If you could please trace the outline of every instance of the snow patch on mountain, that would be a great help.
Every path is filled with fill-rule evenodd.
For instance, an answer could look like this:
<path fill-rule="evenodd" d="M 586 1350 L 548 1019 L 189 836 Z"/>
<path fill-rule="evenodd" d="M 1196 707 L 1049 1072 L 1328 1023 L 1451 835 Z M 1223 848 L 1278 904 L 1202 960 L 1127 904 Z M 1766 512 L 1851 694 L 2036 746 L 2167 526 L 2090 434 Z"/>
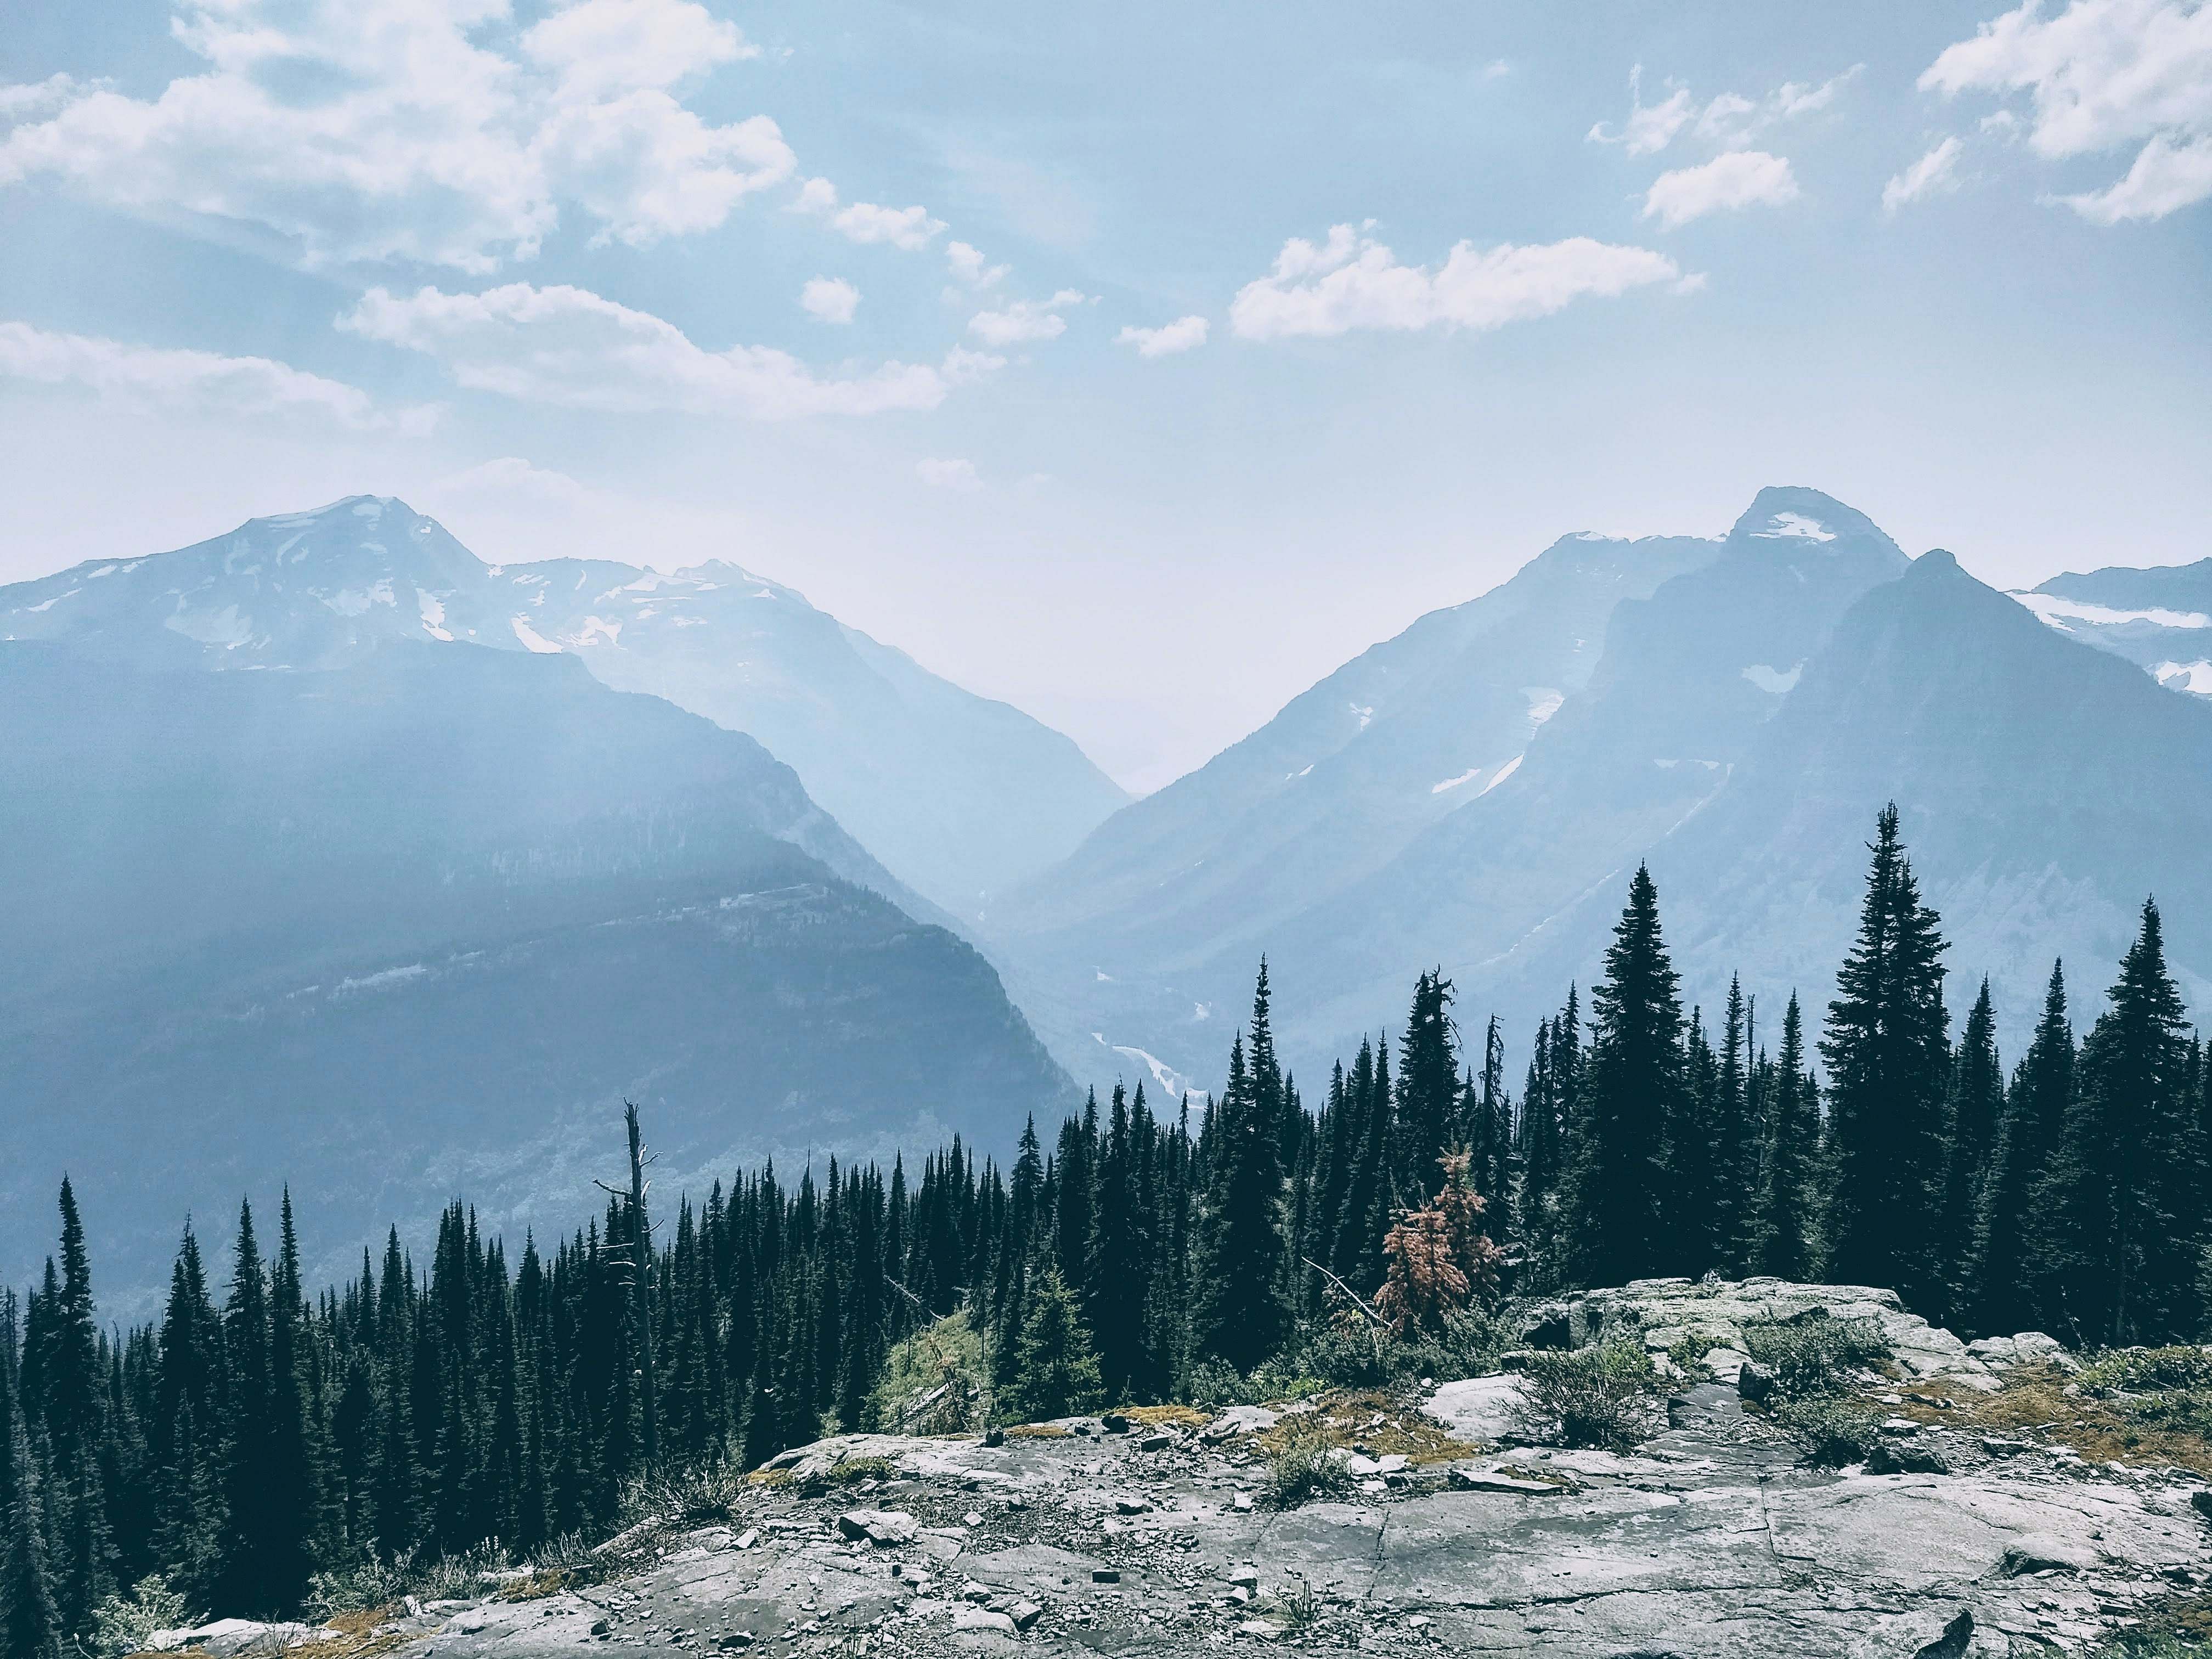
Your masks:
<path fill-rule="evenodd" d="M 1836 539 L 1836 533 L 1821 522 L 1807 515 L 1793 512 L 1779 512 L 1770 517 L 1767 528 L 1753 532 L 1757 537 L 1770 539 L 1798 538 L 1824 543 Z"/>
<path fill-rule="evenodd" d="M 515 637 L 531 652 L 544 654 L 562 654 L 563 647 L 548 641 L 533 630 L 523 618 L 520 616 L 511 618 L 511 626 Z"/>
<path fill-rule="evenodd" d="M 1772 695 L 1784 695 L 1794 689 L 1802 672 L 1804 663 L 1801 660 L 1784 673 L 1765 664 L 1751 665 L 1741 671 L 1741 678 L 1760 690 Z"/>
<path fill-rule="evenodd" d="M 2010 596 L 2062 633 L 2075 631 L 2063 625 L 2069 621 L 2106 626 L 2142 623 L 2168 629 L 2212 629 L 2212 614 L 2157 608 L 2124 610 L 2033 592 L 2016 592 Z"/>
<path fill-rule="evenodd" d="M 1533 686 L 1522 688 L 1522 694 L 1528 701 L 1528 713 L 1532 727 L 1543 726 L 1563 705 L 1565 699 L 1565 692 L 1551 687 Z"/>
<path fill-rule="evenodd" d="M 1516 755 L 1498 769 L 1497 773 L 1485 783 L 1478 795 L 1486 795 L 1515 774 L 1521 767 L 1526 755 Z"/>
<path fill-rule="evenodd" d="M 251 619 L 240 613 L 234 604 L 213 611 L 195 611 L 180 609 L 164 619 L 163 627 L 201 644 L 235 649 L 253 639 Z"/>
<path fill-rule="evenodd" d="M 2212 697 L 2212 659 L 2201 659 L 2187 664 L 2169 660 L 2154 665 L 2151 672 L 2159 683 L 2170 688 Z"/>
<path fill-rule="evenodd" d="M 1145 1049 L 1136 1047 L 1109 1043 L 1102 1032 L 1093 1031 L 1091 1035 L 1099 1045 L 1144 1066 L 1158 1086 L 1167 1097 L 1179 1102 L 1187 1095 L 1197 1091 L 1191 1079 Z"/>

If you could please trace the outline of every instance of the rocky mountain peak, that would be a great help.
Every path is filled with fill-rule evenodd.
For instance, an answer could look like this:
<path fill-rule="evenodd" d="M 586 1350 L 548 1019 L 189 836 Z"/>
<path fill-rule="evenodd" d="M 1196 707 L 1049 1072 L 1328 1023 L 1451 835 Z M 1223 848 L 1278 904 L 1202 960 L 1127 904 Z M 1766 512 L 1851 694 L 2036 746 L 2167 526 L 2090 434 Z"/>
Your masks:
<path fill-rule="evenodd" d="M 1864 514 L 1820 490 L 1801 486 L 1771 486 L 1762 489 L 1728 534 L 1731 551 L 1801 556 L 1811 553 L 1830 560 L 1847 558 L 1867 562 L 1891 574 L 1903 570 L 1906 557 L 1894 542 Z"/>

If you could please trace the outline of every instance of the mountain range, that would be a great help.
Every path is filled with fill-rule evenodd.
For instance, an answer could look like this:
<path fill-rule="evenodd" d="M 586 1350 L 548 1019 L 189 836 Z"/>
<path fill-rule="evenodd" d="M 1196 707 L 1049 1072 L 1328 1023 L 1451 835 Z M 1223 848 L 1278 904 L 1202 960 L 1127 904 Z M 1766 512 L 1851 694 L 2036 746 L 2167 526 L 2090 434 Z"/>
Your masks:
<path fill-rule="evenodd" d="M 754 738 L 798 772 L 809 792 L 900 879 L 957 916 L 973 917 L 999 892 L 1060 859 L 1128 798 L 1068 739 L 1007 705 L 972 695 L 811 605 L 795 591 L 720 561 L 665 574 L 609 559 L 487 566 L 434 520 L 388 497 L 355 496 L 312 512 L 252 520 L 230 533 L 155 557 L 94 561 L 0 592 L 0 637 L 63 642 L 79 651 L 142 665 L 297 671 L 339 667 L 389 640 L 465 642 L 514 653 L 577 655 L 608 686 L 652 694 Z"/>
<path fill-rule="evenodd" d="M 457 543 L 386 504 L 248 526 L 231 577 L 264 582 L 250 611 L 221 585 L 222 556 L 198 548 L 0 591 L 1 769 L 29 786 L 0 793 L 1 916 L 8 938 L 39 942 L 0 961 L 0 1095 L 27 1108 L 0 1185 L 0 1262 L 17 1279 L 46 1250 L 56 1174 L 76 1169 L 118 1291 L 154 1282 L 186 1211 L 213 1217 L 289 1179 L 313 1222 L 309 1252 L 351 1247 L 395 1219 L 412 1224 L 464 1188 L 489 1215 L 513 1224 L 572 1211 L 618 1142 L 621 1100 L 640 1099 L 671 1179 L 758 1157 L 889 1152 L 961 1133 L 995 1145 L 1069 1099 L 1069 1084 L 1010 1002 L 989 963 L 814 801 L 797 774 L 755 741 L 657 697 L 610 690 L 578 654 L 471 645 L 441 599 L 476 579 Z M 422 549 L 410 577 L 360 582 L 362 541 L 401 528 Z"/>
<path fill-rule="evenodd" d="M 1770 1000 L 1798 989 L 1817 1019 L 1849 939 L 1874 812 L 1896 799 L 1929 898 L 1944 914 L 1960 980 L 1990 975 L 2011 1035 L 2033 1018 L 2053 954 L 2073 962 L 2086 1007 L 2128 940 L 2136 905 L 2154 890 L 2167 905 L 2169 947 L 2199 1006 L 2212 985 L 2212 906 L 2192 826 L 2212 804 L 2212 708 L 2051 626 L 1937 553 L 1913 562 L 1864 516 L 1813 489 L 1764 489 L 1725 538 L 1624 542 L 1569 537 L 1490 595 L 1425 618 L 1291 703 L 1275 720 L 1194 775 L 1120 813 L 1000 914 L 1015 994 L 1079 1079 L 1149 1074 L 1176 1086 L 1215 1083 L 1261 953 L 1267 957 L 1283 1056 L 1313 1079 L 1366 1035 L 1397 1028 L 1418 970 L 1439 965 L 1455 982 L 1462 1021 L 1499 1013 L 1516 1046 L 1575 981 L 1592 981 L 1633 869 L 1650 861 L 1692 999 L 1715 1006 L 1734 971 Z M 1255 823 L 1278 839 L 1250 853 Z"/>
<path fill-rule="evenodd" d="M 939 679 L 773 582 L 723 563 L 663 575 L 614 560 L 490 566 L 397 501 L 360 496 L 164 555 L 97 562 L 0 591 L 0 765 L 32 785 L 0 797 L 1 920 L 36 946 L 0 962 L 0 1091 L 38 1105 L 0 1186 L 0 1266 L 18 1275 L 45 1246 L 45 1189 L 61 1167 L 81 1168 L 106 1259 L 128 1282 L 151 1284 L 185 1208 L 209 1213 L 289 1176 L 336 1249 L 464 1190 L 501 1223 L 567 1210 L 600 1167 L 621 1098 L 640 1098 L 677 1184 L 741 1158 L 916 1150 L 956 1131 L 1002 1152 L 1026 1113 L 1055 1114 L 1082 1084 L 1139 1079 L 1168 1093 L 1217 1084 L 1264 954 L 1282 1057 L 1313 1084 L 1364 1036 L 1396 1031 L 1418 971 L 1442 968 L 1465 1026 L 1497 1012 L 1516 1051 L 1572 982 L 1592 981 L 1633 869 L 1650 864 L 1686 996 L 1711 1009 L 1737 971 L 1767 1019 L 1794 988 L 1816 1026 L 1852 931 L 1874 813 L 1893 799 L 1928 899 L 1943 914 L 1956 1001 L 1986 974 L 2014 1048 L 2062 953 L 2085 1024 L 2148 892 L 2162 902 L 2170 959 L 2194 1008 L 2212 1002 L 2211 696 L 2212 565 L 2064 575 L 2016 596 L 1980 584 L 1941 550 L 1912 559 L 1864 515 L 1812 489 L 1764 489 L 1724 536 L 1560 538 L 1504 584 L 1364 652 L 1194 773 L 1131 804 L 1063 736 Z"/>
<path fill-rule="evenodd" d="M 2212 557 L 2184 566 L 2152 568 L 2106 567 L 2085 574 L 2063 574 L 2015 597 L 2052 627 L 2140 665 L 2162 684 L 2212 698 Z"/>

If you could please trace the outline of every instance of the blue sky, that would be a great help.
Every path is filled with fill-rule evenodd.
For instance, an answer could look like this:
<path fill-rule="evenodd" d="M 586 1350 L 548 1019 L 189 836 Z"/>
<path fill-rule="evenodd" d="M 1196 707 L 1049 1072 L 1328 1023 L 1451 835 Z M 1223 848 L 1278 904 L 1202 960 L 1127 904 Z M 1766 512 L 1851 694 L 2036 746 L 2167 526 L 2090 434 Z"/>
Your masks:
<path fill-rule="evenodd" d="M 1317 676 L 1424 610 L 1473 597 L 1565 531 L 1717 532 L 1765 483 L 1812 483 L 2008 586 L 2066 568 L 2199 558 L 2212 539 L 2212 3 L 2173 0 L 1809 8 L 1766 4 L 1327 7 L 738 6 L 721 0 L 25 0 L 0 39 L 0 442 L 10 477 L 0 579 L 199 539 L 243 519 L 366 490 L 403 495 L 495 562 L 585 551 L 664 565 L 733 557 L 961 681 L 1060 724 L 1133 787 L 1154 787 L 1243 732 Z"/>

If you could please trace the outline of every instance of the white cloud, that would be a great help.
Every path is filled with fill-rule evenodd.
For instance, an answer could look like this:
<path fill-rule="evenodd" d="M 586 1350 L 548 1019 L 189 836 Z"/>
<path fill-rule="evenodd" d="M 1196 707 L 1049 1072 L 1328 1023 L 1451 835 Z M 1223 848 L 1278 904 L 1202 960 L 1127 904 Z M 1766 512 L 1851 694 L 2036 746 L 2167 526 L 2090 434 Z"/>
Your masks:
<path fill-rule="evenodd" d="M 12 124 L 46 115 L 94 91 L 106 89 L 108 82 L 85 82 L 66 73 L 57 73 L 40 82 L 0 85 L 0 119 Z"/>
<path fill-rule="evenodd" d="M 2124 178 L 2100 191 L 2067 196 L 2061 199 L 2092 221 L 2108 225 L 2132 220 L 2154 220 L 2212 197 L 2212 134 L 2179 143 L 2161 135 L 2146 144 Z"/>
<path fill-rule="evenodd" d="M 566 472 L 538 467 L 524 458 L 509 456 L 488 460 L 435 481 L 431 493 L 443 501 L 524 505 L 539 508 L 566 508 L 600 500 L 599 495 Z"/>
<path fill-rule="evenodd" d="M 817 177 L 805 180 L 793 208 L 827 217 L 833 227 L 857 244 L 889 244 L 911 252 L 921 250 L 945 228 L 944 222 L 932 217 L 921 204 L 896 210 L 860 201 L 839 208 L 836 186 L 827 179 Z"/>
<path fill-rule="evenodd" d="M 1981 25 L 1974 38 L 1948 46 L 1919 78 L 1920 88 L 1954 95 L 1966 92 L 2029 93 L 2033 115 L 2027 142 L 2039 155 L 2059 161 L 2142 144 L 2127 174 L 2103 190 L 2060 198 L 2085 216 L 2103 223 L 2158 218 L 2212 196 L 2212 7 L 2197 0 L 2075 0 L 2056 16 L 2045 17 L 2037 0 Z"/>
<path fill-rule="evenodd" d="M 1152 358 L 1186 352 L 1206 343 L 1209 330 L 1208 320 L 1201 315 L 1189 315 L 1158 327 L 1124 326 L 1116 337 L 1116 343 L 1134 345 L 1139 357 Z"/>
<path fill-rule="evenodd" d="M 1067 307 L 1085 302 L 1086 296 L 1078 290 L 1064 289 L 1044 301 L 1016 301 L 999 310 L 981 312 L 970 319 L 969 329 L 988 346 L 1000 347 L 1057 337 L 1066 331 L 1066 319 L 1059 313 Z"/>
<path fill-rule="evenodd" d="M 983 486 L 973 462 L 964 459 L 925 459 L 917 462 L 915 469 L 917 477 L 926 485 L 963 493 L 977 491 Z"/>
<path fill-rule="evenodd" d="M 1686 88 L 1675 87 L 1661 104 L 1645 106 L 1641 101 L 1642 64 L 1633 66 L 1630 74 L 1631 113 L 1617 131 L 1602 121 L 1592 126 L 1586 137 L 1589 142 L 1622 145 L 1630 155 L 1653 153 L 1664 149 L 1695 116 L 1691 94 Z"/>
<path fill-rule="evenodd" d="M 181 413 L 241 416 L 315 416 L 355 430 L 396 430 L 419 436 L 434 427 L 441 411 L 431 406 L 385 411 L 362 389 L 264 358 L 227 356 L 194 349 L 145 347 L 101 337 L 46 331 L 21 322 L 0 322 L 0 379 L 52 386 L 76 385 L 128 403 Z"/>
<path fill-rule="evenodd" d="M 1641 98 L 1641 64 L 1631 70 L 1631 112 L 1619 127 L 1600 121 L 1586 135 L 1589 142 L 1621 146 L 1630 156 L 1662 151 L 1686 130 L 1710 144 L 1726 149 L 1742 148 L 1761 130 L 1830 107 L 1842 89 L 1862 72 L 1864 65 L 1855 65 L 1821 83 L 1786 82 L 1758 100 L 1734 92 L 1723 92 L 1700 106 L 1687 88 L 1670 81 L 1668 95 L 1658 104 L 1644 105 Z"/>
<path fill-rule="evenodd" d="M 1949 135 L 1887 183 L 1881 194 L 1883 210 L 1893 213 L 1902 205 L 1958 188 L 1957 163 L 1964 148 L 1960 138 Z"/>
<path fill-rule="evenodd" d="M 1646 284 L 1678 280 L 1682 274 L 1673 260 L 1654 251 L 1576 238 L 1546 245 L 1503 245 L 1486 251 L 1460 242 L 1439 270 L 1400 264 L 1389 248 L 1340 224 L 1321 246 L 1296 238 L 1285 242 L 1271 274 L 1240 289 L 1231 307 L 1231 328 L 1242 337 L 1263 341 L 1295 336 L 1336 336 L 1354 329 L 1421 329 L 1435 325 L 1483 330 L 1554 313 L 1582 296 L 1611 297 Z"/>
<path fill-rule="evenodd" d="M 40 177 L 100 204 L 258 240 L 311 269 L 353 261 L 410 260 L 481 274 L 533 254 L 570 204 L 605 239 L 636 246 L 720 225 L 744 197 L 790 176 L 795 161 L 775 123 L 763 116 L 715 125 L 686 106 L 675 90 L 695 75 L 751 54 L 737 29 L 690 0 L 574 0 L 500 48 L 482 39 L 508 20 L 504 0 L 178 0 L 171 33 L 208 66 L 143 100 L 94 83 L 0 88 L 0 185 Z"/>
<path fill-rule="evenodd" d="M 891 209 L 868 203 L 855 203 L 836 212 L 830 222 L 850 240 L 861 244 L 887 243 L 907 251 L 919 251 L 945 228 L 944 222 L 931 217 L 924 208 L 917 204 L 902 209 Z"/>
<path fill-rule="evenodd" d="M 953 386 L 987 372 L 1003 361 L 973 353 L 951 353 L 941 367 L 891 362 L 856 377 L 823 378 L 787 352 L 757 345 L 707 351 L 665 320 L 574 287 L 514 283 L 478 294 L 448 294 L 428 286 L 408 296 L 374 288 L 337 325 L 345 331 L 428 355 L 445 365 L 459 385 L 542 404 L 614 411 L 678 410 L 771 420 L 822 414 L 858 415 L 934 409 Z"/>
<path fill-rule="evenodd" d="M 948 267 L 954 276 L 970 288 L 983 289 L 996 286 L 1009 272 L 1010 267 L 1006 264 L 990 265 L 979 250 L 963 241 L 953 241 L 946 248 Z"/>
<path fill-rule="evenodd" d="M 820 321 L 836 324 L 848 324 L 853 320 L 860 296 L 856 286 L 842 278 L 817 277 L 806 282 L 802 288 L 799 302 L 802 307 Z"/>
<path fill-rule="evenodd" d="M 1657 217 L 1664 228 L 1673 229 L 1712 212 L 1761 205 L 1779 205 L 1796 199 L 1800 193 L 1787 159 L 1760 151 L 1729 151 L 1702 165 L 1663 173 L 1648 190 L 1643 211 L 1644 218 Z"/>
<path fill-rule="evenodd" d="M 534 24 L 522 37 L 523 53 L 532 61 L 555 70 L 573 91 L 613 97 L 640 88 L 665 88 L 683 82 L 703 66 L 759 57 L 759 49 L 745 43 L 737 26 L 713 17 L 702 5 L 660 0 L 580 0 Z"/>

